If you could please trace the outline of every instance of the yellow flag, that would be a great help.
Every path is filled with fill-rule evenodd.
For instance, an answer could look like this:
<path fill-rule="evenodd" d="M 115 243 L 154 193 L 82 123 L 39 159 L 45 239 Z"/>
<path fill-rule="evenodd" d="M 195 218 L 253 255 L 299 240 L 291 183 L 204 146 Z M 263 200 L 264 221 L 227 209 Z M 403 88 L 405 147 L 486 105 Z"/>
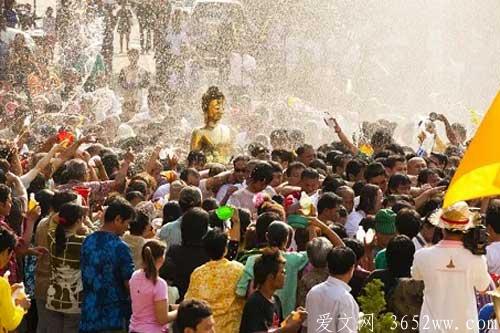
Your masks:
<path fill-rule="evenodd" d="M 459 201 L 467 200 L 496 195 L 500 194 L 500 148 L 496 143 L 500 138 L 500 92 L 484 117 L 457 170 L 451 182 L 445 197 L 443 206 L 447 207 Z"/>

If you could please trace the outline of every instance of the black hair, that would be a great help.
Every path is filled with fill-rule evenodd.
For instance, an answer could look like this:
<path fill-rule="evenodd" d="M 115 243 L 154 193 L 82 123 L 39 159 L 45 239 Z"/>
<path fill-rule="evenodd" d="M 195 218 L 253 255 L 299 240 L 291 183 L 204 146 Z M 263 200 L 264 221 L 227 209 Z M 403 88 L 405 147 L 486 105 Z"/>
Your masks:
<path fill-rule="evenodd" d="M 198 207 L 194 207 L 186 212 L 182 217 L 181 224 L 181 236 L 183 245 L 187 245 L 200 244 L 202 240 L 208 229 L 209 218 L 209 214 L 205 211 Z"/>
<path fill-rule="evenodd" d="M 353 190 L 355 194 L 355 196 L 359 196 L 361 193 L 361 191 L 365 185 L 366 184 L 362 181 L 357 181 L 359 182 L 354 183 L 352 187 Z"/>
<path fill-rule="evenodd" d="M 148 192 L 148 186 L 146 182 L 144 180 L 140 179 L 133 179 L 129 184 L 127 188 L 127 194 L 130 192 L 136 191 L 141 193 L 144 197 L 146 197 Z"/>
<path fill-rule="evenodd" d="M 355 209 L 364 211 L 366 213 L 370 212 L 375 208 L 377 195 L 378 191 L 380 190 L 379 186 L 371 184 L 366 184 L 361 191 L 360 195 L 360 199 L 358 207 Z"/>
<path fill-rule="evenodd" d="M 233 167 L 236 163 L 240 162 L 244 162 L 247 163 L 250 159 L 250 157 L 246 155 L 240 155 L 236 156 L 233 160 Z"/>
<path fill-rule="evenodd" d="M 397 173 L 392 175 L 389 179 L 388 185 L 388 189 L 391 191 L 396 191 L 399 186 L 412 184 L 410 179 L 407 175 L 399 173 Z"/>
<path fill-rule="evenodd" d="M 138 199 L 141 201 L 145 201 L 145 196 L 139 191 L 135 191 L 131 190 L 133 191 L 127 191 L 126 196 L 125 194 L 125 199 L 130 202 L 131 202 L 136 199 Z"/>
<path fill-rule="evenodd" d="M 388 168 L 393 169 L 399 161 L 400 164 L 401 163 L 406 163 L 406 159 L 405 159 L 404 155 L 392 155 L 386 158 L 384 166 Z"/>
<path fill-rule="evenodd" d="M 410 277 L 410 270 L 413 263 L 414 256 L 415 250 L 415 246 L 411 239 L 404 235 L 397 235 L 389 241 L 387 246 L 386 253 L 387 267 L 392 274 L 394 278 L 405 277 Z"/>
<path fill-rule="evenodd" d="M 42 190 L 44 190 L 46 187 L 46 181 L 44 176 L 40 174 L 38 174 L 33 181 L 32 181 L 27 189 L 27 193 L 35 193 L 35 194 Z"/>
<path fill-rule="evenodd" d="M 158 271 L 156 267 L 156 261 L 160 258 L 165 255 L 166 250 L 166 246 L 161 242 L 157 240 L 150 240 L 145 243 L 141 251 L 141 255 L 143 262 L 143 267 L 146 278 L 151 280 L 155 285 L 158 277 Z"/>
<path fill-rule="evenodd" d="M 432 152 L 431 155 L 431 157 L 433 157 L 437 159 L 439 163 L 444 165 L 444 167 L 445 169 L 448 163 L 448 156 L 447 156 L 444 154 Z"/>
<path fill-rule="evenodd" d="M 215 210 L 208 211 L 202 207 L 202 209 L 203 209 L 208 212 L 209 216 L 209 227 L 212 228 L 220 228 L 221 230 L 225 230 L 225 228 L 224 221 L 220 219 L 219 218 L 217 215 Z"/>
<path fill-rule="evenodd" d="M 219 228 L 215 228 L 208 231 L 204 237 L 203 242 L 205 250 L 211 260 L 219 260 L 223 258 L 228 242 L 228 235 Z"/>
<path fill-rule="evenodd" d="M 295 157 L 293 153 L 293 152 L 281 149 L 277 149 L 279 150 L 273 150 L 271 153 L 271 159 L 274 161 L 288 162 L 289 164 L 294 162 L 295 161 Z"/>
<path fill-rule="evenodd" d="M 346 177 L 349 180 L 354 179 L 366 168 L 367 164 L 367 163 L 362 160 L 358 159 L 353 159 L 348 162 L 345 169 Z"/>
<path fill-rule="evenodd" d="M 362 226 L 364 231 L 366 232 L 370 229 L 374 229 L 375 231 L 375 220 L 374 216 L 370 216 L 370 215 L 363 218 L 362 218 L 359 225 Z"/>
<path fill-rule="evenodd" d="M 320 197 L 317 203 L 317 208 L 318 214 L 321 214 L 325 209 L 329 209 L 336 208 L 343 203 L 343 201 L 341 197 L 332 192 L 324 192 Z"/>
<path fill-rule="evenodd" d="M 288 241 L 289 232 L 289 228 L 287 224 L 283 222 L 277 221 L 273 221 L 269 226 L 267 230 L 267 234 L 268 242 L 270 247 L 280 247 Z"/>
<path fill-rule="evenodd" d="M 182 213 L 181 207 L 177 201 L 168 201 L 163 207 L 163 220 L 162 224 L 164 225 L 168 223 L 176 220 L 181 217 Z"/>
<path fill-rule="evenodd" d="M 198 324 L 208 317 L 212 316 L 212 311 L 210 307 L 207 302 L 200 300 L 191 299 L 182 301 L 180 304 L 177 313 L 177 317 L 174 323 L 173 327 L 175 333 L 184 333 L 185 329 L 188 328 L 195 330 Z"/>
<path fill-rule="evenodd" d="M 257 217 L 256 224 L 256 232 L 257 242 L 258 244 L 262 244 L 267 243 L 266 235 L 268 228 L 271 223 L 275 221 L 279 221 L 281 219 L 279 215 L 273 212 L 266 212 L 261 214 Z"/>
<path fill-rule="evenodd" d="M 307 149 L 308 150 L 314 150 L 313 146 L 312 146 L 308 144 L 304 144 L 297 148 L 296 151 L 297 156 L 299 156 L 305 153 Z"/>
<path fill-rule="evenodd" d="M 493 200 L 490 204 L 486 212 L 485 218 L 485 222 L 487 226 L 488 225 L 493 229 L 496 234 L 500 234 L 500 200 Z"/>
<path fill-rule="evenodd" d="M 13 251 L 15 247 L 17 242 L 14 234 L 8 230 L 2 227 L 0 227 L 0 253 L 6 250 L 7 249 L 11 251 Z M 1 270 L 4 267 L 0 267 Z"/>
<path fill-rule="evenodd" d="M 344 179 L 343 179 L 339 176 L 333 175 L 329 175 L 323 180 L 322 187 L 322 192 L 336 192 L 339 187 L 347 185 L 346 184 L 346 183 Z"/>
<path fill-rule="evenodd" d="M 54 212 L 59 212 L 60 209 L 63 204 L 71 202 L 77 200 L 78 197 L 77 194 L 71 191 L 58 191 L 60 192 L 55 192 L 52 198 L 51 205 Z"/>
<path fill-rule="evenodd" d="M 319 172 L 321 172 L 325 173 L 328 171 L 328 167 L 327 165 L 322 159 L 316 158 L 309 164 L 309 167 Z"/>
<path fill-rule="evenodd" d="M 135 210 L 128 201 L 123 198 L 119 197 L 115 197 L 114 199 L 110 201 L 104 215 L 104 223 L 113 223 L 116 218 L 120 216 L 122 220 L 132 220 L 135 218 L 136 214 Z"/>
<path fill-rule="evenodd" d="M 359 240 L 351 238 L 343 238 L 343 241 L 345 245 L 346 246 L 353 250 L 356 256 L 356 261 L 359 261 L 365 254 L 365 250 L 364 246 Z"/>
<path fill-rule="evenodd" d="M 392 137 L 390 133 L 386 130 L 378 130 L 372 135 L 371 140 L 371 145 L 374 146 L 384 147 L 392 143 Z"/>
<path fill-rule="evenodd" d="M 404 208 L 397 213 L 395 223 L 396 229 L 398 234 L 405 235 L 411 239 L 413 239 L 417 235 L 420 230 L 421 226 L 421 216 L 416 210 L 412 209 Z"/>
<path fill-rule="evenodd" d="M 251 173 L 250 178 L 251 180 L 256 182 L 261 181 L 262 181 L 268 184 L 272 181 L 273 175 L 273 169 L 271 165 L 269 163 L 265 162 L 257 162 L 256 166 L 254 168 Z"/>
<path fill-rule="evenodd" d="M 392 143 L 385 146 L 385 149 L 390 151 L 396 155 L 405 155 L 405 151 L 403 147 L 401 145 L 394 143 Z"/>
<path fill-rule="evenodd" d="M 74 159 L 69 161 L 66 165 L 66 169 L 64 172 L 68 180 L 74 180 L 83 181 L 86 179 L 87 171 L 86 165 L 84 161 L 79 159 Z"/>
<path fill-rule="evenodd" d="M 51 208 L 52 202 L 55 193 L 47 189 L 43 189 L 35 194 L 35 199 L 39 204 L 41 211 L 40 217 L 42 218 L 46 216 L 49 212 Z"/>
<path fill-rule="evenodd" d="M 65 251 L 66 245 L 66 230 L 74 226 L 78 220 L 85 216 L 85 209 L 84 207 L 74 203 L 66 203 L 60 207 L 58 218 L 59 218 L 59 222 L 55 230 L 55 252 L 58 256 Z"/>
<path fill-rule="evenodd" d="M 254 267 L 254 286 L 258 287 L 264 284 L 269 275 L 275 276 L 278 274 L 280 266 L 285 264 L 286 262 L 285 260 L 279 251 L 273 251 L 269 253 L 264 253 L 255 260 Z"/>
<path fill-rule="evenodd" d="M 274 161 L 269 161 L 268 163 L 272 166 L 273 172 L 274 173 L 283 173 L 283 169 L 281 165 L 281 164 L 278 163 Z"/>
<path fill-rule="evenodd" d="M 301 180 L 305 179 L 309 179 L 318 180 L 319 178 L 319 172 L 314 169 L 310 167 L 307 167 L 301 174 Z"/>
<path fill-rule="evenodd" d="M 208 212 L 209 212 L 218 208 L 218 204 L 216 199 L 214 198 L 207 198 L 202 201 L 201 208 Z"/>
<path fill-rule="evenodd" d="M 288 178 L 289 177 L 292 175 L 292 171 L 296 169 L 306 169 L 306 167 L 302 162 L 296 161 L 289 164 L 286 170 L 286 174 Z"/>
<path fill-rule="evenodd" d="M 348 237 L 347 232 L 344 225 L 337 223 L 333 223 L 330 227 L 330 229 L 336 233 L 340 238 L 346 238 Z"/>
<path fill-rule="evenodd" d="M 424 217 L 428 216 L 429 215 L 433 212 L 441 207 L 443 202 L 443 199 L 439 197 L 434 197 L 432 198 L 426 202 L 417 210 L 420 215 Z"/>
<path fill-rule="evenodd" d="M 8 199 L 11 195 L 11 188 L 4 184 L 0 184 L 0 202 L 2 203 L 6 203 Z"/>
<path fill-rule="evenodd" d="M 102 163 L 105 169 L 108 176 L 112 176 L 114 172 L 118 169 L 119 169 L 120 165 L 119 159 L 117 155 L 113 153 L 106 153 L 108 154 L 104 154 L 101 158 Z"/>
<path fill-rule="evenodd" d="M 134 220 L 130 222 L 129 227 L 130 234 L 138 236 L 142 236 L 142 235 L 146 229 L 147 226 L 150 225 L 150 219 L 148 215 L 141 211 L 138 211 Z"/>
<path fill-rule="evenodd" d="M 385 176 L 386 174 L 384 166 L 381 163 L 375 162 L 374 163 L 370 163 L 366 168 L 364 173 L 364 177 L 367 182 L 376 177 L 381 175 Z"/>
<path fill-rule="evenodd" d="M 332 249 L 329 253 L 327 257 L 329 271 L 330 275 L 341 275 L 346 273 L 350 271 L 357 262 L 356 255 L 354 251 L 348 247 L 344 246 L 338 247 Z"/>
<path fill-rule="evenodd" d="M 431 175 L 438 175 L 438 173 L 435 169 L 431 169 L 427 168 L 428 169 L 424 169 L 419 172 L 417 179 L 418 186 L 421 186 L 427 183 Z"/>

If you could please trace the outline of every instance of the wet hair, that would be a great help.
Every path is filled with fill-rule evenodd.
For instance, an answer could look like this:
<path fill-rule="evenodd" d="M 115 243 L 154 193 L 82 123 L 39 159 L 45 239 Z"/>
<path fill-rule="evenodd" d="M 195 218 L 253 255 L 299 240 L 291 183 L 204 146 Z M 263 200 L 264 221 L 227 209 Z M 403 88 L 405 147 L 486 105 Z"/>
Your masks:
<path fill-rule="evenodd" d="M 127 191 L 125 198 L 127 201 L 131 202 L 136 199 L 138 199 L 141 201 L 145 201 L 145 198 L 143 194 L 139 191 Z"/>
<path fill-rule="evenodd" d="M 437 159 L 439 163 L 444 165 L 445 169 L 448 163 L 448 156 L 444 155 L 446 154 L 436 153 L 432 152 L 431 155 L 431 157 L 433 157 Z"/>
<path fill-rule="evenodd" d="M 168 201 L 163 207 L 163 220 L 162 224 L 164 225 L 168 223 L 176 220 L 181 217 L 182 213 L 181 207 L 177 201 Z"/>
<path fill-rule="evenodd" d="M 30 184 L 31 185 L 27 188 L 27 192 L 30 193 L 35 193 L 35 194 L 42 190 L 46 188 L 46 181 L 44 176 L 40 174 L 38 174 L 33 180 Z"/>
<path fill-rule="evenodd" d="M 250 159 L 250 157 L 246 155 L 240 155 L 236 156 L 233 160 L 233 167 L 236 163 L 240 162 L 243 162 L 248 163 L 248 162 Z"/>
<path fill-rule="evenodd" d="M 320 197 L 317 203 L 317 208 L 318 214 L 321 214 L 325 209 L 329 209 L 336 208 L 343 203 L 343 202 L 342 198 L 336 195 L 335 193 L 331 192 L 324 192 Z"/>
<path fill-rule="evenodd" d="M 306 152 L 306 150 L 314 150 L 313 146 L 312 146 L 308 144 L 304 144 L 296 149 L 296 152 L 297 156 L 300 156 Z"/>
<path fill-rule="evenodd" d="M 328 267 L 330 275 L 341 275 L 346 273 L 350 271 L 357 262 L 356 255 L 354 251 L 348 247 L 344 246 L 334 248 L 329 252 L 327 257 Z"/>
<path fill-rule="evenodd" d="M 279 251 L 269 251 L 264 253 L 255 260 L 254 267 L 254 287 L 262 286 L 265 282 L 269 275 L 275 276 L 278 274 L 280 266 L 285 264 L 286 261 Z"/>
<path fill-rule="evenodd" d="M 66 166 L 66 170 L 64 171 L 68 180 L 73 180 L 84 181 L 86 178 L 87 172 L 86 165 L 84 161 L 79 159 L 73 159 L 68 162 Z"/>
<path fill-rule="evenodd" d="M 51 206 L 54 211 L 55 212 L 59 212 L 61 206 L 67 203 L 77 200 L 78 197 L 77 194 L 71 191 L 58 191 L 60 192 L 55 192 L 52 198 L 51 205 Z"/>
<path fill-rule="evenodd" d="M 272 166 L 273 172 L 274 173 L 281 173 L 281 174 L 283 173 L 283 169 L 281 165 L 278 163 L 274 161 L 269 161 L 268 163 Z"/>
<path fill-rule="evenodd" d="M 372 179 L 376 177 L 381 175 L 386 176 L 385 168 L 384 168 L 383 164 L 376 162 L 375 162 L 368 165 L 365 170 L 364 175 L 365 180 L 368 182 Z"/>
<path fill-rule="evenodd" d="M 199 173 L 196 169 L 192 168 L 185 168 L 181 173 L 179 177 L 182 181 L 187 182 L 188 178 L 190 175 L 195 176 L 199 175 Z"/>
<path fill-rule="evenodd" d="M 120 166 L 119 160 L 117 155 L 113 153 L 108 153 L 101 157 L 101 159 L 102 163 L 105 169 L 108 176 L 112 176 L 113 174 Z"/>
<path fill-rule="evenodd" d="M 148 215 L 141 211 L 138 211 L 134 220 L 130 222 L 129 226 L 129 230 L 130 234 L 138 236 L 142 236 L 142 235 L 146 229 L 150 224 L 150 219 Z"/>
<path fill-rule="evenodd" d="M 225 98 L 224 94 L 220 91 L 218 87 L 214 86 L 212 86 L 208 88 L 208 89 L 202 97 L 202 110 L 204 113 L 208 112 L 210 102 L 213 100 L 220 100 L 220 99 L 224 100 Z"/>
<path fill-rule="evenodd" d="M 262 181 L 268 184 L 272 181 L 273 175 L 273 169 L 271 165 L 269 163 L 265 162 L 258 162 L 252 171 L 250 177 L 251 180 L 256 182 L 261 181 Z"/>
<path fill-rule="evenodd" d="M 306 249 L 309 260 L 312 265 L 317 268 L 323 268 L 327 266 L 327 258 L 328 254 L 333 247 L 331 243 L 327 238 L 323 237 L 316 237 L 308 243 Z"/>
<path fill-rule="evenodd" d="M 335 223 L 330 226 L 330 229 L 336 233 L 340 238 L 347 238 L 348 236 L 345 228 L 346 227 L 341 224 L 337 223 Z"/>
<path fill-rule="evenodd" d="M 314 169 L 310 167 L 307 167 L 301 174 L 301 180 L 308 179 L 315 180 L 319 180 L 320 176 L 317 170 Z"/>
<path fill-rule="evenodd" d="M 218 204 L 216 199 L 212 198 L 207 198 L 202 201 L 201 208 L 208 212 L 209 212 L 218 208 Z"/>
<path fill-rule="evenodd" d="M 387 158 L 386 159 L 384 165 L 386 167 L 392 169 L 395 167 L 398 162 L 401 163 L 406 163 L 406 160 L 404 156 L 398 155 L 392 155 Z"/>
<path fill-rule="evenodd" d="M 343 179 L 339 176 L 333 175 L 329 175 L 323 180 L 322 187 L 321 185 L 322 192 L 336 192 L 337 189 L 342 186 L 345 186 L 346 184 L 345 180 Z"/>
<path fill-rule="evenodd" d="M 420 186 L 421 186 L 427 183 L 431 175 L 435 175 L 438 176 L 438 172 L 434 169 L 430 169 L 428 168 L 420 171 L 417 178 L 417 185 Z"/>
<path fill-rule="evenodd" d="M 146 278 L 156 284 L 158 277 L 158 271 L 156 267 L 156 261 L 160 258 L 164 256 L 166 251 L 166 246 L 161 242 L 157 240 L 150 240 L 145 243 L 143 247 L 141 252 L 141 256 L 143 261 L 143 268 Z"/>
<path fill-rule="evenodd" d="M 104 223 L 113 223 L 116 218 L 120 216 L 122 220 L 132 220 L 135 218 L 136 214 L 135 210 L 128 201 L 123 198 L 119 197 L 115 197 L 114 199 L 110 201 L 104 215 Z"/>
<path fill-rule="evenodd" d="M 13 251 L 15 247 L 17 242 L 14 234 L 8 230 L 2 227 L 0 227 L 0 253 L 6 250 L 7 249 L 11 251 Z M 1 270 L 4 267 L 0 267 Z"/>
<path fill-rule="evenodd" d="M 281 149 L 277 149 L 279 150 L 273 150 L 271 153 L 271 159 L 274 161 L 288 162 L 289 164 L 295 161 L 295 157 L 293 153 L 293 152 Z"/>
<path fill-rule="evenodd" d="M 280 247 L 284 245 L 288 241 L 289 231 L 288 225 L 286 223 L 279 221 L 273 221 L 269 226 L 267 230 L 268 245 L 271 247 Z"/>
<path fill-rule="evenodd" d="M 394 277 L 398 278 L 401 277 L 409 277 L 411 267 L 413 263 L 414 256 L 415 250 L 415 246 L 411 239 L 404 235 L 397 235 L 389 241 L 387 246 L 386 253 L 387 267 Z"/>
<path fill-rule="evenodd" d="M 417 235 L 420 230 L 421 226 L 421 216 L 416 210 L 412 209 L 404 208 L 397 213 L 395 223 L 396 229 L 398 234 L 405 235 L 411 239 L 413 239 Z"/>
<path fill-rule="evenodd" d="M 488 225 L 493 229 L 496 234 L 500 234 L 500 200 L 493 200 L 490 204 L 486 212 L 485 217 L 485 221 L 486 225 Z"/>
<path fill-rule="evenodd" d="M 200 300 L 190 299 L 184 301 L 180 303 L 177 313 L 177 317 L 174 323 L 174 333 L 184 333 L 186 328 L 190 328 L 195 331 L 197 326 L 205 319 L 212 316 L 212 311 L 210 307 L 207 302 Z"/>
<path fill-rule="evenodd" d="M 274 221 L 279 221 L 281 217 L 277 214 L 273 212 L 266 212 L 261 214 L 257 217 L 256 224 L 256 231 L 257 243 L 260 244 L 267 243 L 266 235 L 269 225 Z"/>
<path fill-rule="evenodd" d="M 367 166 L 366 162 L 363 161 L 359 159 L 353 159 L 355 160 L 350 160 L 346 165 L 345 171 L 346 175 L 346 177 L 349 181 L 349 179 L 357 177 L 366 167 Z"/>
<path fill-rule="evenodd" d="M 219 260 L 223 258 L 228 242 L 228 235 L 219 228 L 214 228 L 206 233 L 203 239 L 203 242 L 205 250 L 211 260 Z"/>
<path fill-rule="evenodd" d="M 290 177 L 295 169 L 306 169 L 306 167 L 302 162 L 296 161 L 289 164 L 286 170 L 286 173 L 287 177 Z"/>
<path fill-rule="evenodd" d="M 183 188 L 180 192 L 179 197 L 179 201 L 178 201 L 181 209 L 183 213 L 187 212 L 190 209 L 194 207 L 200 207 L 202 202 L 201 194 L 198 188 L 192 186 L 188 186 Z"/>
<path fill-rule="evenodd" d="M 361 210 L 367 213 L 371 211 L 375 208 L 376 204 L 376 200 L 378 191 L 380 190 L 379 186 L 371 184 L 366 184 L 362 189 L 360 195 L 360 199 L 359 204 L 356 209 L 357 210 Z"/>
<path fill-rule="evenodd" d="M 404 149 L 401 145 L 394 143 L 392 143 L 385 146 L 386 151 L 387 150 L 390 151 L 396 155 L 403 155 L 404 157 L 405 153 Z"/>
<path fill-rule="evenodd" d="M 66 247 L 66 230 L 71 228 L 76 224 L 78 220 L 85 216 L 85 209 L 84 207 L 74 203 L 66 203 L 60 207 L 58 218 L 59 222 L 55 230 L 55 252 L 58 256 L 63 253 Z"/>
<path fill-rule="evenodd" d="M 181 222 L 181 236 L 183 245 L 189 245 L 201 243 L 202 240 L 208 229 L 209 219 L 209 214 L 205 211 L 198 207 L 194 207 L 186 212 L 183 216 Z"/>
<path fill-rule="evenodd" d="M 343 238 L 343 241 L 345 245 L 346 246 L 353 250 L 356 256 L 356 261 L 359 261 L 365 254 L 365 250 L 364 246 L 359 240 L 351 238 Z"/>
<path fill-rule="evenodd" d="M 51 208 L 52 202 L 55 193 L 47 189 L 42 189 L 44 190 L 38 191 L 35 195 L 35 200 L 39 203 L 41 211 L 40 217 L 42 218 L 46 216 L 49 212 Z"/>
<path fill-rule="evenodd" d="M 133 179 L 129 184 L 127 188 L 127 194 L 130 192 L 135 191 L 140 192 L 145 198 L 147 195 L 148 191 L 148 187 L 147 183 L 143 180 L 139 179 Z"/>
<path fill-rule="evenodd" d="M 389 179 L 388 184 L 388 189 L 391 191 L 396 191 L 399 186 L 408 185 L 412 184 L 410 179 L 407 175 L 399 173 L 397 173 L 392 175 Z"/>
<path fill-rule="evenodd" d="M 325 162 L 321 159 L 315 158 L 309 165 L 309 167 L 319 172 L 321 172 L 321 171 L 325 173 L 327 172 L 328 168 Z"/>

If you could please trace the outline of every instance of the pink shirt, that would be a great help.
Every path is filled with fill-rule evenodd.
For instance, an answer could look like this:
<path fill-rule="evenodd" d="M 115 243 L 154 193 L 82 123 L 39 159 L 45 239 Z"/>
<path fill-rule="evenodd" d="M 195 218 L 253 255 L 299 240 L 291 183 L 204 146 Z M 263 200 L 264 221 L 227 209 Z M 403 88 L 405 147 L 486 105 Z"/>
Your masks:
<path fill-rule="evenodd" d="M 143 333 L 158 333 L 167 332 L 167 325 L 163 326 L 157 323 L 154 311 L 154 302 L 162 300 L 168 300 L 168 287 L 166 281 L 159 277 L 158 278 L 156 284 L 146 278 L 144 271 L 142 269 L 134 272 L 129 282 L 132 305 L 132 313 L 129 330 L 131 331 Z"/>

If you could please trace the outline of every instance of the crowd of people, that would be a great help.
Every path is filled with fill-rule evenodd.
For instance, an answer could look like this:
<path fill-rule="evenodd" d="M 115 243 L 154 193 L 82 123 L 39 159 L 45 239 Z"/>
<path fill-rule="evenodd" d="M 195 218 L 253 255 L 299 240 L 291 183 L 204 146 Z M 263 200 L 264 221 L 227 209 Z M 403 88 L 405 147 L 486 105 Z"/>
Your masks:
<path fill-rule="evenodd" d="M 487 199 L 459 202 L 443 209 L 443 197 L 467 146 L 467 133 L 461 124 L 450 124 L 444 115 L 431 115 L 422 134 L 418 150 L 398 143 L 393 136 L 394 129 L 382 121 L 365 127 L 364 140 L 353 142 L 335 119 L 326 118 L 328 144 L 310 146 L 303 131 L 269 124 L 268 110 L 257 110 L 250 120 L 231 113 L 240 127 L 249 128 L 246 149 L 234 149 L 230 164 L 208 163 L 204 150 L 189 150 L 188 140 L 196 118 L 175 108 L 160 79 L 139 65 L 141 55 L 164 43 L 180 50 L 181 16 L 171 16 L 173 30 L 167 37 L 177 41 L 175 47 L 157 34 L 144 3 L 131 9 L 125 1 L 120 8 L 101 10 L 106 23 L 102 49 L 89 81 L 78 65 L 60 67 L 53 49 L 68 34 L 62 22 L 67 7 L 47 11 L 42 23 L 46 37 L 35 44 L 20 28 L 11 0 L 0 17 L 0 310 L 0 331 L 35 332 L 218 332 L 358 332 L 366 323 L 360 300 L 371 281 L 380 280 L 385 301 L 380 311 L 393 314 L 392 331 L 444 332 L 444 320 L 450 321 L 454 332 L 495 332 L 493 297 L 485 292 L 495 290 L 500 272 L 500 200 Z M 127 52 L 130 63 L 119 72 L 116 88 L 112 84 L 113 32 L 120 35 L 120 52 Z M 129 47 L 130 28 L 135 14 L 140 26 L 141 50 Z M 439 138 L 438 122 L 443 122 L 447 139 Z M 176 67 L 175 61 L 162 64 Z M 274 120 L 285 125 L 286 119 Z"/>

